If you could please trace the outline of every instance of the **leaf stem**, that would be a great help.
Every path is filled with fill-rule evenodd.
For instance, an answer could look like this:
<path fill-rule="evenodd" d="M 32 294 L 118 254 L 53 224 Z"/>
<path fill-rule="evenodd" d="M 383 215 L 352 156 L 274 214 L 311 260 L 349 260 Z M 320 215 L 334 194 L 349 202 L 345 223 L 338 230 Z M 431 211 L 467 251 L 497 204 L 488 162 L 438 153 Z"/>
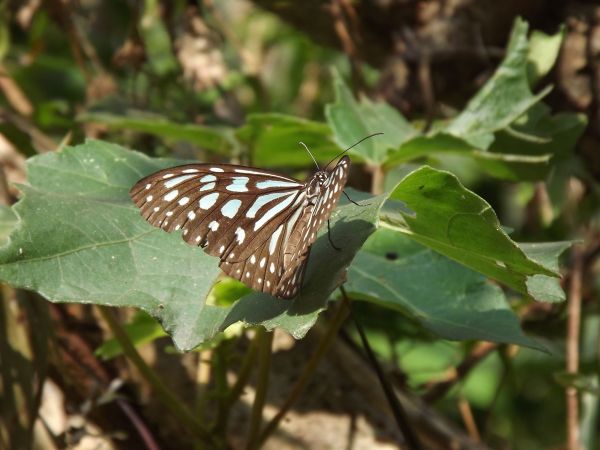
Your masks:
<path fill-rule="evenodd" d="M 259 437 L 259 433 L 263 418 L 263 413 L 266 395 L 268 389 L 269 373 L 272 351 L 273 331 L 267 331 L 262 327 L 257 327 L 255 339 L 258 346 L 258 379 L 251 417 L 246 449 L 249 450 L 259 448 L 260 444 Z"/>
<path fill-rule="evenodd" d="M 331 320 L 325 334 L 319 343 L 317 348 L 304 368 L 301 374 L 289 395 L 277 414 L 271 420 L 260 435 L 258 442 L 259 446 L 263 444 L 276 429 L 281 421 L 298 398 L 311 378 L 320 361 L 329 348 L 348 314 L 348 309 L 345 301 L 344 298 Z"/>
<path fill-rule="evenodd" d="M 215 440 L 205 427 L 173 393 L 160 378 L 156 372 L 146 364 L 127 335 L 124 330 L 115 318 L 112 311 L 107 306 L 98 306 L 99 311 L 105 321 L 113 334 L 122 347 L 124 355 L 128 358 L 137 369 L 143 378 L 153 387 L 154 391 L 160 400 L 181 423 L 196 436 L 206 442 L 206 444 L 214 448 L 222 447 Z"/>

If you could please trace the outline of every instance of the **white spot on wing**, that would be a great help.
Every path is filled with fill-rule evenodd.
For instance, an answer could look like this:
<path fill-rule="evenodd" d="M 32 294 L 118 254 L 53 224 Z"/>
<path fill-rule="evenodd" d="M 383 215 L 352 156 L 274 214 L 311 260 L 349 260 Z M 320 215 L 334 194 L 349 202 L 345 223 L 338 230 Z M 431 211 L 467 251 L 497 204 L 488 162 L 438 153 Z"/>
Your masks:
<path fill-rule="evenodd" d="M 146 202 L 151 202 L 153 200 L 153 196 L 152 195 L 148 195 L 146 198 Z"/>
<path fill-rule="evenodd" d="M 258 189 L 280 188 L 293 187 L 300 187 L 301 185 L 300 183 L 287 181 L 268 180 L 264 181 L 261 181 L 255 184 Z"/>
<path fill-rule="evenodd" d="M 164 196 L 164 200 L 169 202 L 173 200 L 177 197 L 178 193 L 178 190 L 176 189 L 172 191 L 171 191 Z"/>
<path fill-rule="evenodd" d="M 209 169 L 210 171 L 215 172 L 221 173 L 225 171 L 221 168 L 215 167 L 213 167 Z"/>
<path fill-rule="evenodd" d="M 276 215 L 283 210 L 292 202 L 293 198 L 294 197 L 290 196 L 273 207 L 264 214 L 262 218 L 255 222 L 254 231 L 258 230 L 261 227 Z"/>
<path fill-rule="evenodd" d="M 263 257 L 260 262 L 259 264 L 261 268 L 265 266 L 266 258 L 267 257 Z"/>
<path fill-rule="evenodd" d="M 219 223 L 218 222 L 213 220 L 213 221 L 210 222 L 208 226 L 212 231 L 217 231 L 219 227 Z"/>
<path fill-rule="evenodd" d="M 214 192 L 216 193 L 212 193 L 205 196 L 200 199 L 199 204 L 200 208 L 203 209 L 207 210 L 211 208 L 216 202 L 219 196 L 219 192 Z"/>
<path fill-rule="evenodd" d="M 196 215 L 194 211 L 190 211 L 187 216 L 190 221 L 191 221 L 195 219 Z"/>
<path fill-rule="evenodd" d="M 198 173 L 199 171 L 199 169 L 191 168 L 190 169 L 186 169 L 182 170 L 182 173 Z"/>
<path fill-rule="evenodd" d="M 270 263 L 269 271 L 272 273 L 276 272 L 275 271 L 275 266 L 273 262 Z"/>
<path fill-rule="evenodd" d="M 293 191 L 291 192 L 284 192 L 265 194 L 257 197 L 255 201 L 249 209 L 246 214 L 247 218 L 252 218 L 256 217 L 256 213 L 266 204 L 281 197 L 287 196 L 291 196 L 297 192 Z"/>
<path fill-rule="evenodd" d="M 216 184 L 215 182 L 211 182 L 206 184 L 199 189 L 199 191 L 204 191 L 211 190 L 215 188 Z"/>
<path fill-rule="evenodd" d="M 244 242 L 245 238 L 246 235 L 244 230 L 240 227 L 238 227 L 235 232 L 236 237 L 237 235 L 237 240 L 239 244 L 242 244 Z"/>
<path fill-rule="evenodd" d="M 182 206 L 186 205 L 189 201 L 189 197 L 186 196 L 179 199 L 178 204 Z"/>
<path fill-rule="evenodd" d="M 277 244 L 278 240 L 283 228 L 283 224 L 281 224 L 273 234 L 270 241 L 269 246 L 269 252 L 272 256 L 274 254 Z"/>
<path fill-rule="evenodd" d="M 225 217 L 232 218 L 236 215 L 241 205 L 241 200 L 237 199 L 233 199 L 229 201 L 221 207 L 221 212 Z"/>
<path fill-rule="evenodd" d="M 216 176 L 209 174 L 210 175 L 206 175 L 199 180 L 202 183 L 212 182 L 217 180 Z"/>
<path fill-rule="evenodd" d="M 250 178 L 246 177 L 233 177 L 233 180 L 231 184 L 226 187 L 226 190 L 233 192 L 248 192 L 247 184 Z"/>
<path fill-rule="evenodd" d="M 169 189 L 191 178 L 195 178 L 195 175 L 182 175 L 184 176 L 180 176 L 170 179 L 164 183 L 164 186 Z"/>

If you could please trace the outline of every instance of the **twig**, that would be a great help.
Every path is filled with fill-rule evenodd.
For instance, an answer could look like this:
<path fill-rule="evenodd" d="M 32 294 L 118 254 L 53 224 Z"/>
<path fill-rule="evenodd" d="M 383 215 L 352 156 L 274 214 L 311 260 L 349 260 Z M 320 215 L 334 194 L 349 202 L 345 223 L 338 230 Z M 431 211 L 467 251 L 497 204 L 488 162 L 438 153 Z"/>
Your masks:
<path fill-rule="evenodd" d="M 480 342 L 473 350 L 470 355 L 455 368 L 451 372 L 445 380 L 428 385 L 428 390 L 423 394 L 422 399 L 426 402 L 430 404 L 435 402 L 445 395 L 452 386 L 462 379 L 482 360 L 499 347 L 499 344 L 488 342 Z"/>
<path fill-rule="evenodd" d="M 210 382 L 211 374 L 211 361 L 213 350 L 211 349 L 207 349 L 198 353 L 198 358 L 196 374 L 196 390 L 195 395 L 196 397 L 194 410 L 196 415 L 202 419 L 204 416 L 204 408 L 208 397 L 207 394 L 208 386 Z"/>
<path fill-rule="evenodd" d="M 276 429 L 281 421 L 298 398 L 303 391 L 322 358 L 329 348 L 348 314 L 348 309 L 346 306 L 346 300 L 343 300 L 329 324 L 327 331 L 319 343 L 317 348 L 304 368 L 288 397 L 278 412 L 265 428 L 261 434 L 258 441 L 259 446 L 263 444 Z"/>
<path fill-rule="evenodd" d="M 365 85 L 360 68 L 360 64 L 358 56 L 358 50 L 353 40 L 344 12 L 349 13 L 351 23 L 356 16 L 351 4 L 343 0 L 331 0 L 329 7 L 334 23 L 333 24 L 334 30 L 341 44 L 343 50 L 348 56 L 351 66 L 352 72 L 352 76 L 356 86 L 361 90 Z"/>
<path fill-rule="evenodd" d="M 8 182 L 4 168 L 1 164 L 0 167 L 0 204 L 8 206 L 12 204 L 12 197 L 10 193 Z"/>
<path fill-rule="evenodd" d="M 266 394 L 268 389 L 269 373 L 272 351 L 273 331 L 267 332 L 263 327 L 257 327 L 257 334 L 255 338 L 258 342 L 258 381 L 252 411 L 246 449 L 256 449 L 260 447 L 259 440 L 259 434 L 262 423 L 264 406 L 266 398 Z"/>
<path fill-rule="evenodd" d="M 257 352 L 258 346 L 258 341 L 253 340 L 244 358 L 236 381 L 229 392 L 227 403 L 228 407 L 231 407 L 234 402 L 237 401 L 246 385 L 253 367 Z"/>
<path fill-rule="evenodd" d="M 480 434 L 477 428 L 472 411 L 469 402 L 465 398 L 461 397 L 458 402 L 459 410 L 466 428 L 470 437 L 476 442 L 480 442 L 481 440 Z"/>
<path fill-rule="evenodd" d="M 581 318 L 582 279 L 583 265 L 583 250 L 580 245 L 573 247 L 572 258 L 573 263 L 570 277 L 568 307 L 567 335 L 566 350 L 566 371 L 570 374 L 577 374 L 579 366 L 579 346 Z M 578 393 L 575 387 L 566 387 L 567 439 L 567 450 L 580 450 L 579 416 Z"/>
<path fill-rule="evenodd" d="M 376 357 L 369 343 L 365 333 L 359 322 L 353 314 L 347 294 L 344 287 L 340 285 L 340 289 L 345 300 L 356 328 L 358 332 L 364 348 L 371 363 L 376 373 L 389 405 L 392 411 L 397 424 L 406 442 L 406 448 L 410 450 L 420 450 L 422 447 L 407 418 L 407 414 L 397 398 L 392 387 Z"/>
<path fill-rule="evenodd" d="M 427 133 L 431 128 L 435 115 L 435 94 L 431 74 L 431 61 L 428 50 L 424 50 L 419 61 L 417 71 L 418 79 L 425 110 L 425 117 L 426 121 L 422 132 Z"/>
<path fill-rule="evenodd" d="M 129 419 L 137 431 L 140 437 L 148 450 L 160 450 L 160 447 L 156 441 L 151 431 L 140 417 L 132 406 L 124 399 L 117 398 L 116 402 L 123 412 Z"/>
<path fill-rule="evenodd" d="M 122 347 L 124 355 L 132 362 L 142 376 L 153 388 L 156 394 L 162 402 L 178 419 L 184 426 L 198 437 L 206 441 L 206 443 L 218 448 L 219 447 L 214 438 L 205 427 L 177 398 L 173 393 L 160 378 L 153 369 L 150 368 L 142 358 L 123 329 L 114 317 L 112 312 L 107 306 L 98 306 L 99 311 L 103 318 L 106 322 L 114 336 Z"/>

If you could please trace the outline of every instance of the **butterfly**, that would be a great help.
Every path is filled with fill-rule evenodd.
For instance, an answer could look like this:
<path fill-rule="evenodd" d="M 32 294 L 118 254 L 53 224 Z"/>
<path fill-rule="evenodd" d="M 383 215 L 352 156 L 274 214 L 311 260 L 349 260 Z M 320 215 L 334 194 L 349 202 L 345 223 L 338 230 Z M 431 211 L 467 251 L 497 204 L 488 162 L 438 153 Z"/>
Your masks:
<path fill-rule="evenodd" d="M 158 171 L 138 181 L 130 190 L 131 198 L 149 223 L 168 232 L 181 230 L 182 238 L 189 244 L 201 247 L 209 254 L 220 258 L 220 267 L 229 276 L 239 280 L 254 290 L 265 292 L 280 298 L 288 299 L 296 296 L 302 285 L 311 248 L 323 223 L 328 221 L 342 193 L 348 177 L 350 162 L 349 156 L 342 156 L 333 168 L 319 169 L 304 182 L 266 170 L 231 164 L 187 164 Z"/>

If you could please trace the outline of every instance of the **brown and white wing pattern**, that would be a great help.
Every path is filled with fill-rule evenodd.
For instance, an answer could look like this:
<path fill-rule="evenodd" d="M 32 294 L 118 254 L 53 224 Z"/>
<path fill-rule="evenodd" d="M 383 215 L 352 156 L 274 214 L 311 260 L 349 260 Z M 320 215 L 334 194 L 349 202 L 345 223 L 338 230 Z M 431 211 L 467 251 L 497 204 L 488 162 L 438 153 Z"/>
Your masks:
<path fill-rule="evenodd" d="M 308 197 L 307 184 L 269 171 L 234 165 L 220 164 L 192 164 L 162 170 L 140 180 L 130 191 L 131 198 L 140 209 L 142 215 L 148 222 L 169 232 L 181 230 L 183 239 L 190 244 L 200 246 L 208 253 L 221 259 L 220 267 L 228 274 L 254 289 L 284 298 L 295 296 L 302 282 L 309 249 L 315 239 L 318 228 L 329 215 L 339 196 L 347 175 L 339 176 L 343 159 L 329 174 L 329 187 L 322 190 L 322 198 Z M 332 195 L 334 186 L 338 186 L 338 195 Z"/>

